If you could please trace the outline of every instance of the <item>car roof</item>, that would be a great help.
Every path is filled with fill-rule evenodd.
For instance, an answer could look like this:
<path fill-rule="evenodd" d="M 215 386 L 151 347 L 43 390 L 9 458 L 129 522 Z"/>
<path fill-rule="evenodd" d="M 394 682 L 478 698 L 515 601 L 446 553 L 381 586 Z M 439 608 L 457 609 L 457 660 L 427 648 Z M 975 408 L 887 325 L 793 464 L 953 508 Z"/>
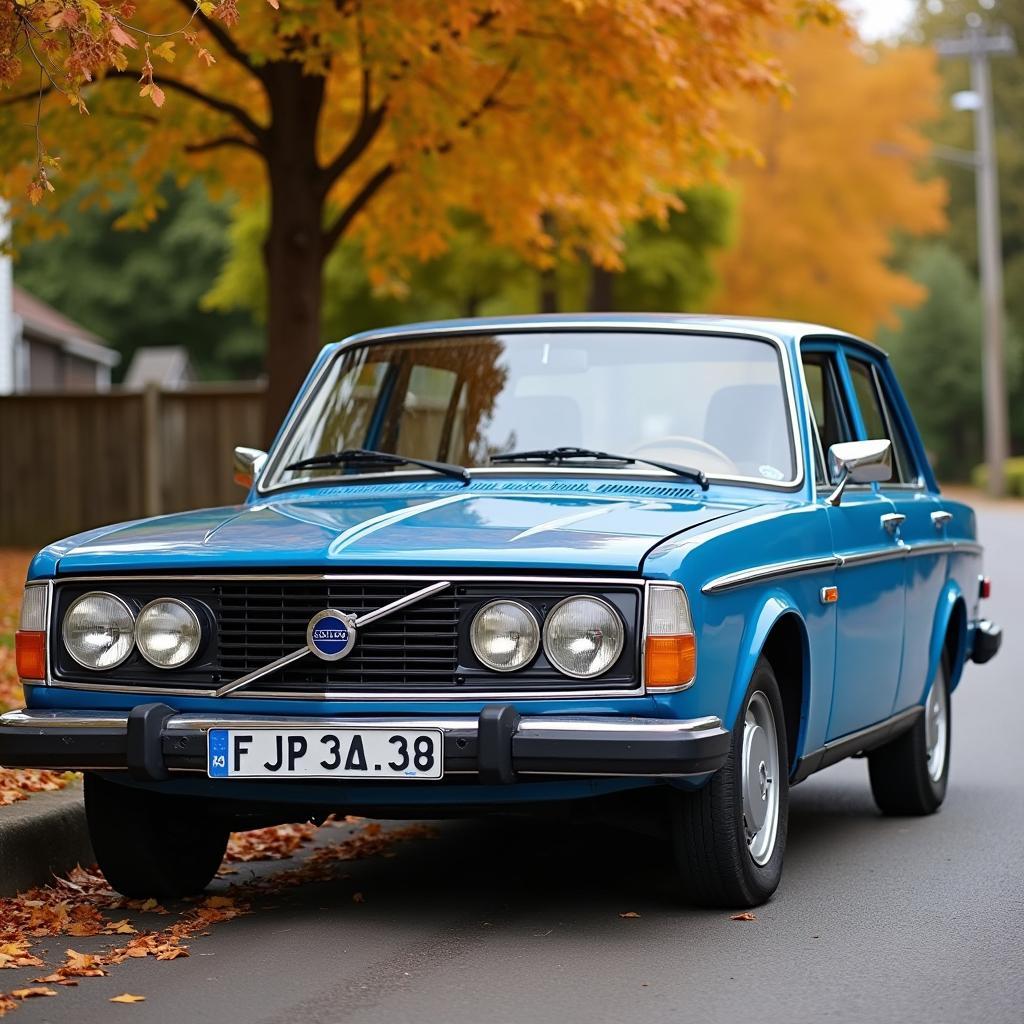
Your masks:
<path fill-rule="evenodd" d="M 795 345 L 805 338 L 815 336 L 837 337 L 884 356 L 884 350 L 864 339 L 840 330 L 816 323 L 776 318 L 709 314 L 663 313 L 562 313 L 471 318 L 418 322 L 362 332 L 347 339 L 342 344 L 434 334 L 483 332 L 492 333 L 552 329 L 647 329 L 705 331 L 725 330 L 738 333 L 767 334 L 786 344 Z"/>

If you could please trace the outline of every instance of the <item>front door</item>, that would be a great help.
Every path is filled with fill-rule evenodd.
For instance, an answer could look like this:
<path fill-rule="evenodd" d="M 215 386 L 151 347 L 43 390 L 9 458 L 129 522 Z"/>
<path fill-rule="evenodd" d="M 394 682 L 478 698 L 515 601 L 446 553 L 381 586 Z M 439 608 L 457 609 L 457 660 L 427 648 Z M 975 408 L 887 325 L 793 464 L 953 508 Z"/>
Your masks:
<path fill-rule="evenodd" d="M 894 527 L 895 505 L 873 485 L 849 485 L 839 506 L 827 506 L 834 551 L 843 561 L 837 570 L 836 631 L 836 653 L 832 705 L 826 739 L 832 740 L 878 722 L 891 714 L 900 678 L 905 615 L 904 548 Z M 827 477 L 827 450 L 834 443 L 867 437 L 864 426 L 852 397 L 849 372 L 841 352 L 833 346 L 807 346 L 803 354 L 804 370 L 819 438 L 818 499 L 823 505 L 837 482 Z"/>
<path fill-rule="evenodd" d="M 920 460 L 924 454 L 915 452 L 908 440 L 909 433 L 900 420 L 893 382 L 880 363 L 854 353 L 848 353 L 847 361 L 858 405 L 868 433 L 873 437 L 889 437 L 893 445 L 893 479 L 880 485 L 880 493 L 892 502 L 898 517 L 897 536 L 909 548 L 905 564 L 906 610 L 905 635 L 913 640 L 904 646 L 899 686 L 892 711 L 896 712 L 921 702 L 928 684 L 930 643 L 940 594 L 946 579 L 948 554 L 944 549 L 945 532 L 943 511 L 937 495 L 928 488 Z"/>

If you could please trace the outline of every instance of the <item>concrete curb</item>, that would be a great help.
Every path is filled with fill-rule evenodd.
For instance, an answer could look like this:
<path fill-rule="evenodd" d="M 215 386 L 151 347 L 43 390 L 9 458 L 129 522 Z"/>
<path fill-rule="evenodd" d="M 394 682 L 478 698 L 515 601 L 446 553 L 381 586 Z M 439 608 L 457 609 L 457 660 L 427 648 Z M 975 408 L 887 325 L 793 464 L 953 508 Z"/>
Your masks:
<path fill-rule="evenodd" d="M 0 896 L 12 895 L 20 891 L 51 882 L 54 874 L 62 874 L 79 863 L 90 866 L 95 860 L 88 837 L 81 784 L 76 782 L 60 791 L 40 793 L 0 809 Z"/>

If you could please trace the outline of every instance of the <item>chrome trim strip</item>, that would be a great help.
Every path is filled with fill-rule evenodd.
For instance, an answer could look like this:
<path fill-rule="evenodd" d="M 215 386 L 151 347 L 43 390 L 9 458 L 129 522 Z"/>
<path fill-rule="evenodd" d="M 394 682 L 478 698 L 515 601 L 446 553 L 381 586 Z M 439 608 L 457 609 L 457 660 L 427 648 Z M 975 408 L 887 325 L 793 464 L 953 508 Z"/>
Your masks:
<path fill-rule="evenodd" d="M 382 727 L 400 729 L 434 729 L 447 733 L 476 734 L 478 725 L 476 714 L 456 717 L 410 716 L 262 716 L 231 714 L 179 713 L 167 719 L 163 729 L 171 732 L 194 731 L 205 732 L 215 728 L 244 728 L 291 729 L 314 728 L 361 728 Z M 675 720 L 636 717 L 597 715 L 553 716 L 523 716 L 518 723 L 518 732 L 587 731 L 642 733 L 689 733 L 720 729 L 723 725 L 717 716 Z M 0 715 L 0 726 L 57 732 L 81 729 L 110 728 L 127 728 L 128 713 L 39 710 L 24 709 Z"/>
<path fill-rule="evenodd" d="M 127 727 L 128 713 L 86 710 L 63 711 L 18 709 L 0 715 L 0 726 L 33 729 L 59 729 L 63 731 L 70 730 Z"/>
<path fill-rule="evenodd" d="M 721 720 L 716 716 L 706 716 L 702 718 L 685 720 L 669 720 L 628 718 L 611 720 L 604 718 L 581 716 L 567 717 L 545 716 L 520 719 L 518 732 L 583 731 L 599 731 L 618 732 L 627 729 L 653 733 L 697 732 L 721 728 Z"/>
<path fill-rule="evenodd" d="M 609 577 L 485 574 L 453 574 L 449 571 L 443 575 L 436 572 L 426 572 L 421 574 L 380 572 L 342 573 L 263 573 L 205 574 L 169 573 L 151 572 L 143 574 L 58 576 L 51 581 L 56 584 L 97 582 L 180 581 L 216 582 L 313 581 L 444 581 L 454 585 L 465 582 L 555 583 L 559 584 L 608 585 L 641 587 L 648 581 L 634 576 Z"/>
<path fill-rule="evenodd" d="M 226 696 L 262 678 L 303 658 L 310 653 L 308 646 L 303 646 L 213 691 L 212 695 L 219 698 Z"/>
<path fill-rule="evenodd" d="M 833 556 L 800 559 L 741 570 L 714 578 L 702 586 L 702 593 L 711 594 L 756 582 L 833 567 L 839 569 L 866 565 L 898 558 L 919 557 L 940 554 L 946 552 L 959 552 L 981 555 L 984 547 L 974 542 L 958 541 L 927 542 L 913 545 L 900 541 L 893 547 L 859 552 L 839 553 Z"/>
<path fill-rule="evenodd" d="M 585 331 L 602 332 L 671 333 L 702 336 L 725 336 L 767 342 L 776 348 L 782 371 L 789 415 L 789 431 L 795 463 L 795 478 L 785 481 L 774 482 L 754 477 L 708 474 L 712 481 L 749 484 L 774 490 L 796 491 L 805 483 L 806 469 L 803 446 L 798 428 L 796 393 L 787 347 L 781 336 L 763 330 L 673 322 L 651 321 L 634 323 L 626 321 L 524 320 L 509 324 L 437 325 L 417 331 L 414 327 L 401 333 L 363 332 L 341 341 L 306 387 L 301 401 L 282 425 L 277 443 L 270 450 L 267 461 L 261 469 L 260 480 L 272 477 L 293 431 L 335 360 L 349 349 L 374 344 L 399 343 L 438 336 L 469 336 L 486 332 L 502 334 Z M 265 487 L 258 481 L 255 492 L 261 496 L 296 487 L 297 481 Z M 362 478 L 364 474 L 351 474 L 341 478 L 326 477 L 310 482 L 321 485 L 330 483 L 332 479 L 353 482 Z M 641 475 L 672 478 L 672 474 L 652 470 Z M 470 467 L 474 473 L 498 467 Z M 562 473 L 553 467 L 546 472 Z M 415 471 L 404 471 L 412 476 Z"/>
<path fill-rule="evenodd" d="M 702 586 L 702 593 L 708 594 L 717 593 L 756 582 L 837 567 L 842 564 L 842 559 L 835 555 L 792 560 L 741 570 L 714 578 Z"/>
<path fill-rule="evenodd" d="M 838 556 L 840 560 L 839 568 L 853 567 L 877 563 L 894 559 L 908 557 L 912 547 L 899 540 L 893 547 L 849 553 L 842 553 Z"/>
<path fill-rule="evenodd" d="M 356 616 L 354 620 L 357 628 L 361 628 L 386 616 L 394 613 L 444 590 L 451 586 L 451 581 L 443 580 L 432 584 L 360 616 Z"/>

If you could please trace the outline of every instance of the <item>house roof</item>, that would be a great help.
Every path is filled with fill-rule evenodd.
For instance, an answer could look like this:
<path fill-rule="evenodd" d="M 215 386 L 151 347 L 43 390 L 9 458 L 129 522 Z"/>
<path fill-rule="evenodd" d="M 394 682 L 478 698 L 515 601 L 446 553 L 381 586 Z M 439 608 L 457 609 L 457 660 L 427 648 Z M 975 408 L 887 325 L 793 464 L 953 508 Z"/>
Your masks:
<path fill-rule="evenodd" d="M 120 354 L 105 344 L 101 338 L 19 286 L 15 285 L 13 289 L 13 309 L 15 316 L 21 320 L 23 332 L 42 342 L 57 345 L 67 352 L 84 359 L 110 366 L 116 365 L 120 360 Z"/>

